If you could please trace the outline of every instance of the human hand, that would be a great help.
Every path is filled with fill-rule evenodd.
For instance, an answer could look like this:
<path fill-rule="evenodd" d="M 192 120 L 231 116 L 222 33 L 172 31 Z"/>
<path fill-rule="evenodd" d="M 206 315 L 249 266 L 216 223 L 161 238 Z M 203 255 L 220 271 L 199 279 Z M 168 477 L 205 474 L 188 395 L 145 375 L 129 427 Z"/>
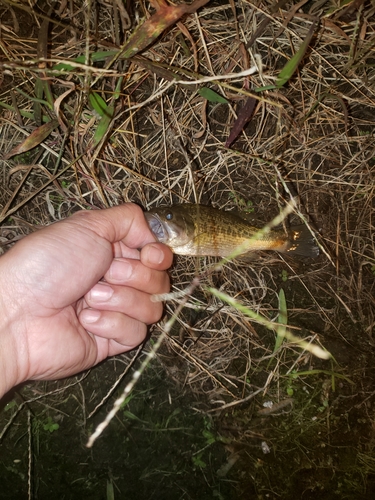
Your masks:
<path fill-rule="evenodd" d="M 132 349 L 143 341 L 147 332 L 147 325 L 158 321 L 162 314 L 162 303 L 150 301 L 151 294 L 168 292 L 170 279 L 165 271 L 172 264 L 172 254 L 168 247 L 156 242 L 145 220 L 142 210 L 133 203 L 104 210 L 82 211 L 63 221 L 59 222 L 25 237 L 0 259 L 0 396 L 14 385 L 29 379 L 57 379 L 77 373 L 94 365 L 107 357 Z"/>

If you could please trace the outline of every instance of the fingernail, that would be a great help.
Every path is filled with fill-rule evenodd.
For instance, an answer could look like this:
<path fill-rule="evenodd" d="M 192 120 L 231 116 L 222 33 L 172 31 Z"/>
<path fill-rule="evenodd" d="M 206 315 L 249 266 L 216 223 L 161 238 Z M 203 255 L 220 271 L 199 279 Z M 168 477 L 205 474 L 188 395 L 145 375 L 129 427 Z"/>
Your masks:
<path fill-rule="evenodd" d="M 148 252 L 147 256 L 150 263 L 155 264 L 160 264 L 164 259 L 164 253 L 159 247 L 152 245 L 148 247 Z"/>
<path fill-rule="evenodd" d="M 128 262 L 123 260 L 118 260 L 114 259 L 109 269 L 108 273 L 108 277 L 113 280 L 120 281 L 125 281 L 130 279 L 133 273 L 133 269 L 132 265 Z"/>
<path fill-rule="evenodd" d="M 95 310 L 91 309 L 85 309 L 81 314 L 82 320 L 86 323 L 95 323 L 99 319 L 101 314 L 100 311 Z"/>
<path fill-rule="evenodd" d="M 109 286 L 99 283 L 98 283 L 91 289 L 90 294 L 90 298 L 94 301 L 100 302 L 108 300 L 112 297 L 113 293 L 113 289 Z"/>

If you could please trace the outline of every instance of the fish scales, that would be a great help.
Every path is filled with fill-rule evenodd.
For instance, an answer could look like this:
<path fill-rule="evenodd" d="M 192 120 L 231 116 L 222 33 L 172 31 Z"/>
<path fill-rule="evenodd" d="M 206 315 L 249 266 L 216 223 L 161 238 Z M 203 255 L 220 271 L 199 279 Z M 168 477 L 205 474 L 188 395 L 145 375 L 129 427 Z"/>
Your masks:
<path fill-rule="evenodd" d="M 245 246 L 244 252 L 259 250 L 267 250 L 282 247 L 287 242 L 287 237 L 284 232 L 274 231 L 260 235 L 259 234 L 260 229 L 251 225 L 238 216 L 228 212 L 222 212 L 218 210 L 212 211 L 210 207 L 201 206 L 196 212 L 194 219 L 195 230 L 194 232 L 195 236 L 192 245 L 195 249 L 195 255 L 212 255 L 225 257 L 232 253 L 239 247 Z"/>
<path fill-rule="evenodd" d="M 259 250 L 275 250 L 281 252 L 288 252 L 306 256 L 317 256 L 319 251 L 312 236 L 306 226 L 301 225 L 291 229 L 288 234 L 282 230 L 272 230 L 268 232 L 261 233 L 259 228 L 253 226 L 236 214 L 202 205 L 190 204 L 180 204 L 182 205 L 163 206 L 155 208 L 144 214 L 156 238 L 160 241 L 170 246 L 174 253 L 181 255 L 212 256 L 227 257 L 241 247 L 240 255 Z"/>

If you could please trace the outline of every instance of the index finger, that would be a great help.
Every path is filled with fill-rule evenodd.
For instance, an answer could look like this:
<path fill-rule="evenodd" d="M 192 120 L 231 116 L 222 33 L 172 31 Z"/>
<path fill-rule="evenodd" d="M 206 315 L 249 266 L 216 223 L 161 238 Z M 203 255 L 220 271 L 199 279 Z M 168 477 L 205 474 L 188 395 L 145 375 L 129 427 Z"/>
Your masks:
<path fill-rule="evenodd" d="M 102 210 L 97 210 L 89 211 L 85 210 L 78 212 L 69 218 L 69 222 L 93 231 L 99 236 L 112 243 L 121 241 L 126 244 L 129 248 L 141 248 L 148 243 L 155 242 L 155 238 L 150 229 L 144 217 L 144 213 L 140 207 L 132 203 L 125 203 L 125 204 Z"/>

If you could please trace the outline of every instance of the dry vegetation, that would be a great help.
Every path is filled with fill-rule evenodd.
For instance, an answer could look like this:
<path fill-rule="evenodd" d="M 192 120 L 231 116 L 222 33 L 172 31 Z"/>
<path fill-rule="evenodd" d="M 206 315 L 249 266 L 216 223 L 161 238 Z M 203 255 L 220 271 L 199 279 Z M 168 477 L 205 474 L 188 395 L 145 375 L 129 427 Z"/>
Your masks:
<path fill-rule="evenodd" d="M 375 150 L 374 127 L 375 97 L 375 3 L 359 0 L 348 2 L 330 1 L 282 2 L 279 10 L 269 1 L 210 2 L 165 30 L 145 50 L 130 59 L 112 58 L 74 62 L 75 58 L 122 46 L 140 23 L 156 12 L 150 1 L 128 2 L 93 0 L 85 4 L 71 0 L 51 7 L 44 2 L 0 1 L 2 86 L 0 90 L 2 175 L 0 244 L 2 251 L 38 227 L 66 217 L 80 209 L 104 208 L 130 200 L 148 208 L 162 204 L 196 202 L 244 212 L 262 226 L 292 202 L 291 223 L 306 221 L 322 247 L 318 259 L 293 258 L 264 253 L 249 261 L 227 262 L 217 271 L 215 259 L 178 257 L 171 271 L 174 293 L 166 302 L 166 319 L 152 329 L 152 341 L 134 364 L 138 366 L 178 307 L 184 305 L 164 341 L 129 400 L 130 409 L 115 432 L 130 432 L 126 418 L 140 427 L 139 447 L 145 435 L 142 402 L 147 401 L 151 414 L 169 415 L 168 397 L 202 423 L 205 452 L 192 447 L 188 430 L 181 453 L 190 464 L 182 476 L 147 464 L 135 473 L 133 491 L 112 463 L 116 458 L 106 449 L 106 433 L 90 466 L 90 478 L 58 495 L 62 498 L 100 498 L 94 488 L 115 485 L 115 497 L 144 498 L 198 498 L 258 498 L 368 498 L 374 485 L 374 380 L 375 272 L 374 231 Z M 15 405 L 2 413 L 2 445 L 10 460 L 1 459 L 0 475 L 9 490 L 4 498 L 16 498 L 30 486 L 29 495 L 46 499 L 53 489 L 47 476 L 55 477 L 53 466 L 44 465 L 54 435 L 64 441 L 68 432 L 75 443 L 77 460 L 86 461 L 87 450 L 82 445 L 113 404 L 117 391 L 131 379 L 130 355 L 98 366 L 86 378 L 57 384 L 30 384 L 14 397 Z M 274 352 L 276 334 L 238 309 L 213 296 L 208 287 L 224 292 L 263 317 L 278 323 L 280 289 L 285 291 L 289 330 L 304 341 L 325 347 L 334 357 L 325 362 L 288 339 Z M 46 122 L 59 115 L 59 126 L 37 147 L 12 157 L 8 154 L 38 127 L 37 82 L 47 82 L 39 111 Z M 314 22 L 315 32 L 297 69 L 284 86 L 275 86 L 277 75 L 303 42 Z M 255 112 L 231 148 L 224 147 L 235 119 L 251 95 L 257 98 Z M 113 111 L 108 121 L 99 116 L 91 96 L 100 96 Z M 227 99 L 228 103 L 209 102 L 197 90 L 207 86 Z M 65 457 L 66 480 L 79 482 Z M 181 294 L 197 276 L 200 281 L 190 296 Z M 258 70 L 249 77 L 232 76 L 255 65 Z M 173 426 L 191 428 L 176 412 Z M 58 444 L 54 456 L 61 458 L 68 444 Z M 155 397 L 154 379 L 167 387 Z M 43 452 L 36 450 L 35 439 L 48 442 Z M 53 433 L 47 422 L 68 426 Z M 262 405 L 270 400 L 275 404 L 268 414 Z M 158 444 L 158 453 L 166 455 L 169 446 Z M 147 483 L 154 476 L 162 490 Z M 276 88 L 255 93 L 255 89 L 270 85 Z M 94 418 L 88 416 L 99 403 L 100 407 Z"/>

